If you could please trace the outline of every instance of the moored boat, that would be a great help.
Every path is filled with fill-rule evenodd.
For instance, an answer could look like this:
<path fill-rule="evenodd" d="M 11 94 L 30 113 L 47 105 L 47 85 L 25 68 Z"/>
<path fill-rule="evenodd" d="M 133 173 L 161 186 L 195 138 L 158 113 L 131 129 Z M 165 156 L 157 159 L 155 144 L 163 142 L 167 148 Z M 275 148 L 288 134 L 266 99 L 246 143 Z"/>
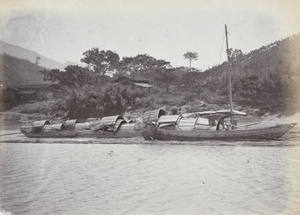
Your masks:
<path fill-rule="evenodd" d="M 188 141 L 217 140 L 231 141 L 236 140 L 277 140 L 281 137 L 297 124 L 296 123 L 278 124 L 267 126 L 260 126 L 256 124 L 256 126 L 252 128 L 248 125 L 240 126 L 230 124 L 230 122 L 223 124 L 223 120 L 228 117 L 230 112 L 226 113 L 224 112 L 221 114 L 217 112 L 203 116 L 199 112 L 197 117 L 187 118 L 177 115 L 163 116 L 155 123 L 146 123 L 143 129 L 143 137 L 147 140 L 165 140 Z M 214 122 L 213 118 L 218 119 Z"/>
<path fill-rule="evenodd" d="M 118 115 L 114 116 L 103 117 L 102 119 L 96 118 L 89 118 L 84 122 L 80 122 L 76 119 L 67 120 L 63 123 L 52 124 L 47 120 L 42 120 L 33 122 L 31 126 L 22 126 L 21 131 L 24 135 L 28 137 L 39 138 L 61 138 L 70 137 L 93 138 L 121 138 L 138 137 L 142 137 L 142 129 L 140 125 L 134 121 L 130 120 L 127 120 L 121 116 Z"/>
<path fill-rule="evenodd" d="M 99 138 L 123 138 L 138 137 L 142 137 L 142 128 L 137 124 L 139 123 L 133 122 L 134 121 L 124 119 L 122 116 L 118 115 L 114 116 L 111 116 L 103 117 L 99 123 L 91 128 L 91 129 L 98 139 Z"/>
<path fill-rule="evenodd" d="M 50 121 L 46 120 L 42 120 L 40 121 L 36 121 L 30 126 L 22 126 L 21 129 L 21 133 L 30 138 L 71 138 L 76 136 L 78 132 L 74 130 L 66 130 L 65 125 L 60 123 L 61 124 L 51 124 Z"/>
<path fill-rule="evenodd" d="M 227 141 L 236 140 L 277 140 L 281 137 L 297 124 L 295 123 L 278 124 L 267 126 L 260 126 L 253 127 L 249 126 L 239 127 L 237 125 L 237 121 L 233 119 L 233 115 L 246 115 L 246 113 L 233 110 L 231 82 L 231 72 L 229 67 L 230 52 L 228 48 L 227 27 L 225 24 L 225 29 L 227 50 L 229 82 L 229 89 L 230 109 L 228 110 L 210 111 L 194 113 L 190 113 L 182 115 L 163 115 L 157 120 L 148 120 L 144 122 L 143 131 L 143 137 L 147 140 L 167 140 L 190 141 L 213 140 L 223 140 Z M 225 124 L 225 119 L 230 117 L 230 121 Z"/>

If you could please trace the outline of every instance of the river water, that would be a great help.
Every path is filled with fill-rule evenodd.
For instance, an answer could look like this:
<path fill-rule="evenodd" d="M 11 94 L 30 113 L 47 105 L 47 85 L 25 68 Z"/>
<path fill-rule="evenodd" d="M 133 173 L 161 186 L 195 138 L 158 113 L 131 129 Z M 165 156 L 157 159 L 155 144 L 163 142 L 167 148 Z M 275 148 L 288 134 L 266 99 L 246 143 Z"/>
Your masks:
<path fill-rule="evenodd" d="M 71 139 L 69 144 L 23 143 L 0 143 L 0 213 L 7 214 L 98 214 L 111 215 L 126 214 L 141 215 L 155 214 L 159 215 L 190 214 L 300 214 L 300 148 L 298 144 L 289 145 L 284 142 L 256 142 L 255 144 L 244 142 L 227 143 L 221 142 L 151 142 L 136 138 L 124 140 L 102 140 L 101 144 L 72 144 Z"/>

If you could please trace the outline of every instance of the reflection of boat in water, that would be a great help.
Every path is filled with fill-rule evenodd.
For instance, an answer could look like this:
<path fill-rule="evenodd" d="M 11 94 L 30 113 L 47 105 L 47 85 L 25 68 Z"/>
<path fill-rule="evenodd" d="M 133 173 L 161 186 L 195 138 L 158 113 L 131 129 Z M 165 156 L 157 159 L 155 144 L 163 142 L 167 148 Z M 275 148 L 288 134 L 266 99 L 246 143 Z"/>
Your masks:
<path fill-rule="evenodd" d="M 50 124 L 50 121 L 46 120 L 43 120 L 39 121 L 35 121 L 32 126 L 25 126 L 21 127 L 21 132 L 26 136 L 32 138 L 71 138 L 76 136 L 78 132 L 75 130 L 66 130 L 66 128 L 64 124 Z"/>
<path fill-rule="evenodd" d="M 237 126 L 236 120 L 232 120 L 234 115 L 246 115 L 246 113 L 233 110 L 231 86 L 231 73 L 228 68 L 229 76 L 229 88 L 230 110 L 212 111 L 196 113 L 194 117 L 190 116 L 194 114 L 180 116 L 180 115 L 161 115 L 158 120 L 148 120 L 144 118 L 143 136 L 147 140 L 170 140 L 189 141 L 212 140 L 264 140 L 268 139 L 275 140 L 282 136 L 297 124 L 295 123 L 283 124 L 279 124 L 272 126 L 258 126 L 254 127 L 248 126 L 242 128 Z M 228 63 L 230 58 L 229 54 L 227 34 L 227 27 L 225 27 L 227 51 Z M 230 117 L 230 122 L 225 125 L 225 119 Z"/>
<path fill-rule="evenodd" d="M 146 140 L 166 140 L 189 141 L 214 140 L 275 140 L 282 136 L 292 128 L 296 123 L 285 124 L 269 126 L 261 126 L 257 124 L 237 126 L 236 120 L 233 125 L 229 122 L 225 123 L 225 119 L 229 117 L 231 112 L 228 110 L 222 110 L 220 111 L 211 111 L 194 113 L 193 116 L 168 115 L 164 115 L 159 118 L 157 122 L 150 122 L 148 121 L 143 129 L 143 135 Z M 244 115 L 246 114 L 238 111 L 233 111 L 233 115 Z"/>

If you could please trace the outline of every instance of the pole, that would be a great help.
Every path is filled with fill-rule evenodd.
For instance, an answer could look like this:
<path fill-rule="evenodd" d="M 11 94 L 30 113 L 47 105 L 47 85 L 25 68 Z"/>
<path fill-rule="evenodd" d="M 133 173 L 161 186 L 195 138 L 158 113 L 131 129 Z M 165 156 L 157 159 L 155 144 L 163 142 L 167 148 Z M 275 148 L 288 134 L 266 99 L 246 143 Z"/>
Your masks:
<path fill-rule="evenodd" d="M 233 124 L 233 110 L 232 97 L 232 93 L 231 78 L 230 61 L 230 55 L 228 45 L 228 37 L 227 26 L 225 23 L 225 27 L 226 43 L 226 50 L 228 63 L 227 66 L 228 67 L 229 89 L 230 105 L 230 119 L 232 126 Z"/>

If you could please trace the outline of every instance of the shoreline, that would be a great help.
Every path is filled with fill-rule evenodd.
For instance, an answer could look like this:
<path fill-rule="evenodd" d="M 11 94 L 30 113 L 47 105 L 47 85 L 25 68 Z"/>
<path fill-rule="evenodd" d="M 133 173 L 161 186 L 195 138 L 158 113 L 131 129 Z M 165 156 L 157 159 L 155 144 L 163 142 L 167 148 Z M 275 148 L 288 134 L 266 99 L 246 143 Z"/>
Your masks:
<path fill-rule="evenodd" d="M 131 142 L 136 142 L 135 144 L 139 142 L 148 143 L 148 144 L 152 142 L 145 142 L 144 137 L 120 138 L 99 138 L 87 137 L 83 138 L 79 137 L 67 138 L 29 138 L 22 134 L 20 130 L 21 126 L 25 125 L 29 122 L 26 123 L 18 121 L 8 121 L 5 123 L 4 119 L 0 117 L 0 143 L 52 143 L 75 144 L 130 144 L 134 144 Z M 270 115 L 259 117 L 247 116 L 239 119 L 239 125 L 241 126 L 255 122 L 259 122 L 259 125 L 271 125 L 281 123 L 290 123 L 295 122 L 298 124 L 282 137 L 281 136 L 282 141 L 288 141 L 290 145 L 294 142 L 299 142 L 300 146 L 300 113 L 296 114 L 288 117 L 284 116 L 281 117 L 277 115 Z M 222 141 L 220 142 L 226 143 L 226 141 Z M 281 142 L 281 140 L 278 141 Z"/>
<path fill-rule="evenodd" d="M 196 141 L 192 142 L 182 141 L 152 141 L 144 140 L 143 136 L 138 137 L 124 138 L 106 138 L 84 137 L 62 138 L 30 138 L 21 133 L 20 130 L 13 129 L 0 130 L 0 143 L 7 143 L 38 144 L 153 144 L 177 144 L 182 145 L 182 144 L 211 145 L 225 145 L 231 146 L 235 145 L 246 146 L 300 146 L 300 130 L 298 129 L 289 131 L 284 135 L 277 141 L 266 140 L 252 141 Z"/>

